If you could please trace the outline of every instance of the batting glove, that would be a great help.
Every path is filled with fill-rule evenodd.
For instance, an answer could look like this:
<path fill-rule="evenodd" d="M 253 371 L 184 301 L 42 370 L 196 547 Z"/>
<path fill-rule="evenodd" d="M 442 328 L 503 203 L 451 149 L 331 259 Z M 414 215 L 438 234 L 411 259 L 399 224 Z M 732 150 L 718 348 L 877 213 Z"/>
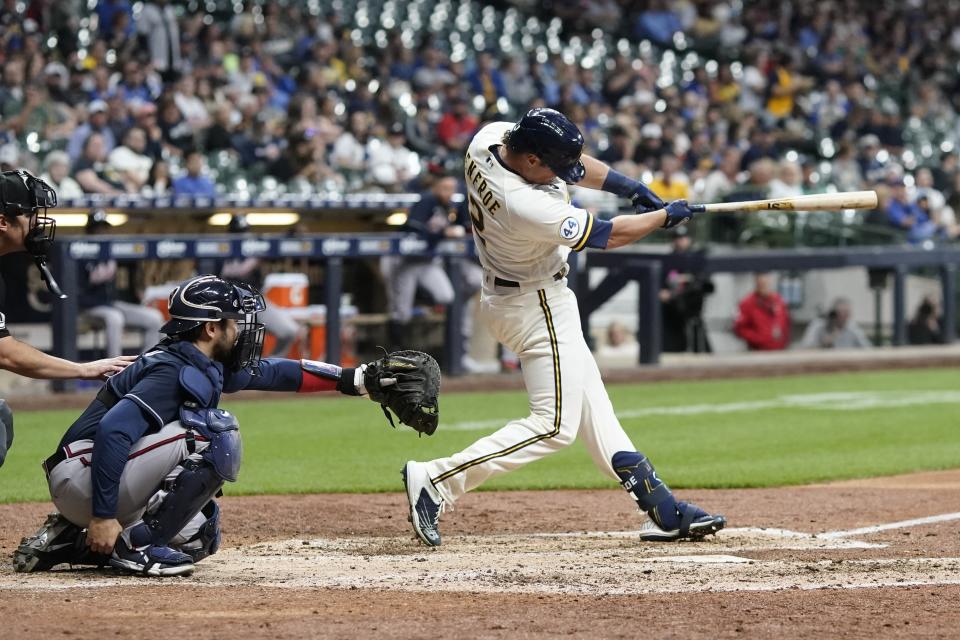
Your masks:
<path fill-rule="evenodd" d="M 696 213 L 705 211 L 704 205 L 690 205 L 684 200 L 677 200 L 668 204 L 664 207 L 666 212 L 666 218 L 662 227 L 668 229 L 675 227 L 692 219 Z"/>
<path fill-rule="evenodd" d="M 637 182 L 635 190 L 628 196 L 637 212 L 642 213 L 658 210 L 665 207 L 665 202 L 654 192 L 641 182 Z"/>

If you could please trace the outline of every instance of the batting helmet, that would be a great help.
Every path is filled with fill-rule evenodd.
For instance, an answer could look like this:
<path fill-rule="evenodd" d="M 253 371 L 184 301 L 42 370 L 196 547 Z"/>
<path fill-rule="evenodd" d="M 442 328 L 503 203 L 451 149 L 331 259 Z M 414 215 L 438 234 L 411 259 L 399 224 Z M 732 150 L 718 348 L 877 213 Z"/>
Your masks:
<path fill-rule="evenodd" d="M 538 157 L 560 178 L 570 185 L 579 181 L 585 176 L 585 167 L 580 159 L 584 143 L 584 139 L 577 126 L 561 113 L 555 110 L 546 108 L 533 108 L 525 114 L 509 133 L 506 144 L 512 152 L 531 153 Z"/>
<path fill-rule="evenodd" d="M 234 369 L 256 368 L 261 356 L 264 338 L 264 325 L 258 320 L 258 314 L 266 308 L 263 297 L 256 288 L 242 283 L 232 283 L 213 275 L 202 275 L 193 278 L 178 286 L 169 294 L 168 307 L 171 318 L 161 329 L 162 333 L 173 336 L 187 332 L 206 322 L 214 322 L 227 319 L 237 320 L 238 326 L 238 337 L 232 353 L 232 359 L 227 365 Z"/>

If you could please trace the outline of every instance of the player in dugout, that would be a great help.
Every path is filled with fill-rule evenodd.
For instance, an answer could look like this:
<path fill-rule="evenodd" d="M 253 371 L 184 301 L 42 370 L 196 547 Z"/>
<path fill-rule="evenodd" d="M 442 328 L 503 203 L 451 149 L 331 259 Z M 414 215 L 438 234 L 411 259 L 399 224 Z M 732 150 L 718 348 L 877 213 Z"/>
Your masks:
<path fill-rule="evenodd" d="M 62 295 L 46 267 L 46 257 L 55 235 L 56 221 L 47 215 L 47 208 L 57 206 L 56 193 L 48 184 L 23 169 L 1 172 L 0 178 L 0 256 L 26 251 L 31 254 L 52 293 Z M 13 338 L 6 326 L 6 315 L 0 310 L 0 368 L 28 377 L 40 379 L 103 379 L 121 371 L 132 361 L 134 357 L 116 357 L 84 363 L 76 363 L 49 355 Z M 2 466 L 14 439 L 13 414 L 5 400 L 0 399 L 0 466 Z"/>

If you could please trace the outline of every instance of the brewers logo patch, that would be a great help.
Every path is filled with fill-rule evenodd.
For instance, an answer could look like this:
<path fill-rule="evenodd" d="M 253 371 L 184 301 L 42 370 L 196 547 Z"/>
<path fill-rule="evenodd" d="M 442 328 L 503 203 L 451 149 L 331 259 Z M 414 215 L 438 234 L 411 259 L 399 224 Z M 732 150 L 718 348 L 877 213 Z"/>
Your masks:
<path fill-rule="evenodd" d="M 580 223 L 573 217 L 568 217 L 562 221 L 559 231 L 560 237 L 565 240 L 571 240 L 579 236 L 580 230 Z"/>
<path fill-rule="evenodd" d="M 0 330 L 2 330 L 6 329 L 6 325 L 5 316 L 6 315 L 1 312 L 0 313 Z"/>

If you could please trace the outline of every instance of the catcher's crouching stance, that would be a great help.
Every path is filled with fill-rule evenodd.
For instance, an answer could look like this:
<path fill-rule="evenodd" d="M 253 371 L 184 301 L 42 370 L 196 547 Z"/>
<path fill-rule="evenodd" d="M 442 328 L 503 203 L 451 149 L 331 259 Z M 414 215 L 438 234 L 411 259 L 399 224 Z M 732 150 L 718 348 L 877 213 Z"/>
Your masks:
<path fill-rule="evenodd" d="M 52 499 L 57 508 L 37 534 L 24 539 L 12 558 L 15 570 L 23 572 L 47 570 L 61 564 L 110 566 L 152 576 L 189 574 L 198 561 L 216 552 L 220 543 L 219 508 L 214 500 L 225 481 L 236 481 L 242 453 L 239 425 L 233 415 L 217 407 L 221 394 L 244 389 L 311 392 L 337 390 L 348 395 L 364 395 L 395 411 L 402 421 L 422 433 L 432 434 L 438 423 L 439 368 L 430 356 L 412 351 L 399 352 L 353 370 L 319 362 L 272 358 L 260 360 L 265 327 L 257 319 L 265 305 L 256 289 L 208 275 L 191 279 L 172 291 L 169 302 L 171 320 L 161 329 L 168 337 L 106 383 L 89 406 L 64 435 L 56 452 L 43 463 Z"/>

